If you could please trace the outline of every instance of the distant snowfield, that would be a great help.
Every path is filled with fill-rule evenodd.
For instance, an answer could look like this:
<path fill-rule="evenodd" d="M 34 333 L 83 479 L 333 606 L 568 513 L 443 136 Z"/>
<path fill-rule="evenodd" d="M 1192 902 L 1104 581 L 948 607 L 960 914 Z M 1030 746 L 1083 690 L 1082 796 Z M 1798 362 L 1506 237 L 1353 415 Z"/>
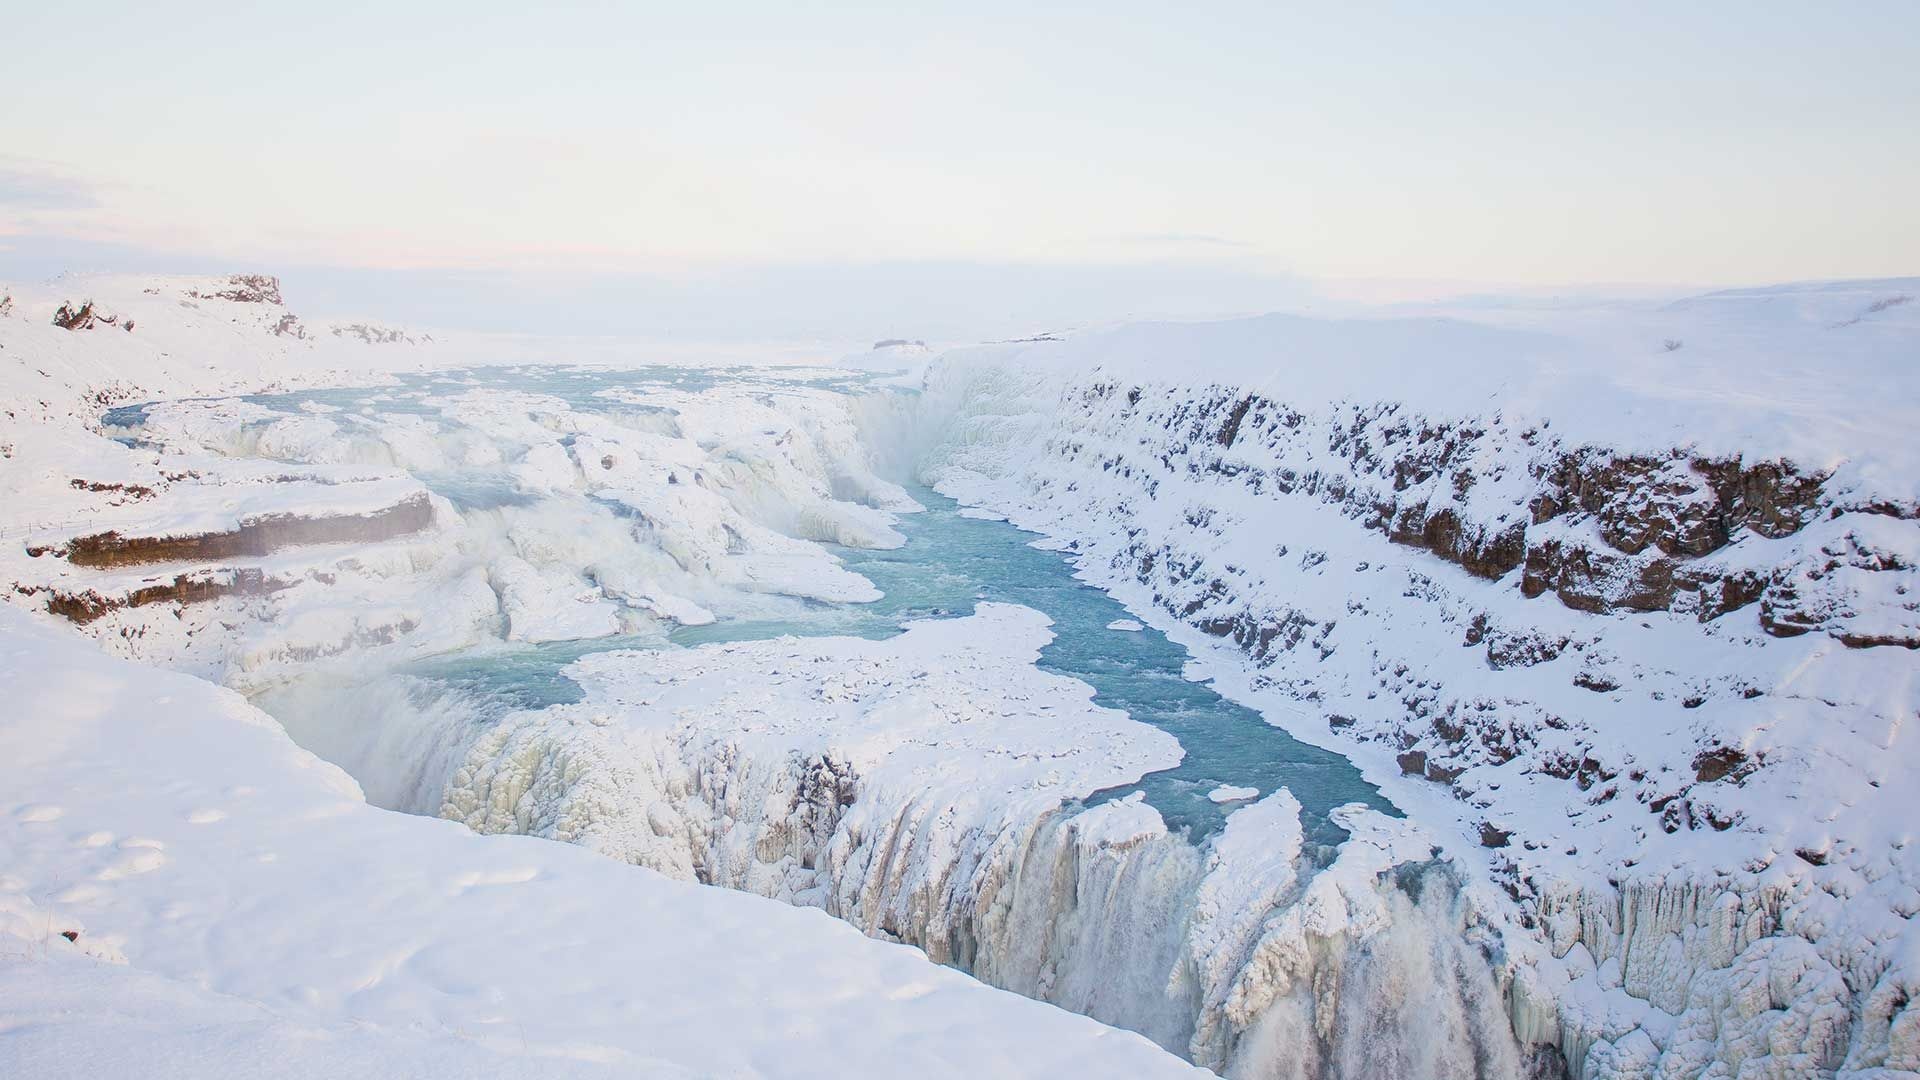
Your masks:
<path fill-rule="evenodd" d="M 303 326 L 264 279 L 88 278 L 17 290 L 0 321 L 0 575 L 0 663 L 18 704 L 0 724 L 0 955 L 0 1057 L 31 1075 L 337 1074 L 1138 1075 L 1195 1071 L 1144 1038 L 983 986 L 916 953 L 1135 1031 L 1229 1076 L 1701 1075 L 1893 1075 L 1920 1067 L 1920 871 L 1911 849 L 1916 657 L 1920 279 L 1737 291 L 1661 305 L 1497 306 L 1390 319 L 1158 324 L 936 354 L 915 349 L 708 379 L 689 367 L 515 388 L 435 373 L 510 356 L 369 325 Z M 1196 849 L 1135 797 L 1077 810 L 1078 801 L 1180 760 L 1170 735 L 1090 702 L 1091 688 L 1035 667 L 1046 621 L 1026 608 L 986 604 L 882 641 L 814 637 L 661 650 L 668 633 L 872 601 L 878 591 L 832 552 L 900 546 L 899 516 L 919 508 L 885 473 L 910 464 L 978 516 L 1037 531 L 1131 610 L 1111 631 L 1164 631 L 1196 652 L 1195 671 L 1300 737 L 1347 753 L 1413 820 L 1345 807 L 1338 850 L 1311 852 L 1291 793 L 1220 785 L 1228 827 Z M 575 696 L 483 713 L 389 689 L 283 717 L 304 748 L 220 683 L 271 700 L 474 649 L 576 649 L 583 638 L 617 645 L 564 667 Z M 300 385 L 383 388 L 299 401 L 193 397 Z M 61 330 L 53 308 L 91 297 L 114 322 Z M 108 406 L 159 403 L 103 433 Z M 841 368 L 908 369 L 886 379 L 850 379 Z"/>

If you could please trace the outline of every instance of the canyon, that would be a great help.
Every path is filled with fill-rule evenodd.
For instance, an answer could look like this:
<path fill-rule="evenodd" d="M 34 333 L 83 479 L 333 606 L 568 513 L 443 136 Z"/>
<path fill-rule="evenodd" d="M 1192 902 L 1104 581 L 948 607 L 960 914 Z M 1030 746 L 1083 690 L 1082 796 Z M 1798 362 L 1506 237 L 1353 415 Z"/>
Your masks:
<path fill-rule="evenodd" d="M 616 892 L 614 873 L 676 881 L 684 920 L 711 896 L 758 893 L 766 910 L 817 909 L 862 935 L 1153 1040 L 1099 1043 L 1121 1073 L 1199 1065 L 1229 1076 L 1891 1076 L 1920 1067 L 1919 867 L 1910 852 L 1920 471 L 1905 438 L 1919 329 L 1896 281 L 1716 294 L 1630 311 L 1141 325 L 944 352 L 896 344 L 825 367 L 572 366 L 503 361 L 405 332 L 288 334 L 277 282 L 90 281 L 128 331 L 57 325 L 28 297 L 0 320 L 9 382 L 1 556 L 17 686 L 42 652 L 104 681 L 189 685 L 284 771 L 300 760 L 369 835 L 450 818 L 412 845 L 564 842 L 597 856 L 566 870 Z M 277 993 L 264 966 L 210 974 L 115 885 L 63 888 L 90 854 L 41 837 L 52 795 L 16 805 L 7 932 L 54 955 L 71 925 L 90 956 L 225 993 Z M 980 994 L 980 1022 L 1051 1031 L 1052 1014 L 953 976 Z M 343 991 L 328 1013 L 385 1026 L 445 989 L 388 1003 Z M 7 737 L 58 745 L 37 716 L 118 715 L 41 693 Z M 566 940 L 645 929 L 602 910 Z"/>

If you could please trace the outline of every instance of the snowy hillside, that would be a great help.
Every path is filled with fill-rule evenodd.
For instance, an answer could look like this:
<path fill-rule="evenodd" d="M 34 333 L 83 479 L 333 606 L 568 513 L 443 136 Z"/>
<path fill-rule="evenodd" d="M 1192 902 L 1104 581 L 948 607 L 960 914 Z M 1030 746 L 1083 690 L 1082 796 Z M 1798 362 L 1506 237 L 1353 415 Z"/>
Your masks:
<path fill-rule="evenodd" d="M 147 1065 L 146 1075 L 193 1074 L 191 1040 L 140 1057 L 134 1017 L 200 1026 L 240 1070 L 289 1053 L 309 1073 L 406 1060 L 423 1073 L 492 1074 L 536 1056 L 559 1073 L 1145 1075 L 1188 1069 L 1167 1050 L 1231 1077 L 1889 1075 L 1920 1068 L 1920 866 L 1910 848 L 1920 634 L 1920 467 L 1910 437 L 1920 386 L 1920 280 L 1775 287 L 1656 304 L 1484 305 L 1398 317 L 1155 324 L 944 352 L 891 346 L 857 361 L 877 370 L 477 366 L 478 353 L 418 334 L 306 325 L 267 279 L 120 279 L 19 290 L 0 322 L 0 558 L 9 682 L 28 691 L 0 728 L 9 795 L 0 943 L 25 958 L 0 986 L 0 1013 L 62 1018 L 0 1044 L 39 1075 Z M 58 1047 L 112 1032 L 94 1066 Z M 1215 691 L 1261 712 L 1239 730 Z"/>
<path fill-rule="evenodd" d="M 358 323 L 307 323 L 285 305 L 276 278 L 252 275 L 201 278 L 73 273 L 42 284 L 0 282 L 0 342 L 5 348 L 6 383 L 16 415 L 50 417 L 76 392 L 90 393 L 95 404 L 158 391 L 179 396 L 311 382 L 346 372 L 380 373 L 432 364 L 432 335 Z"/>

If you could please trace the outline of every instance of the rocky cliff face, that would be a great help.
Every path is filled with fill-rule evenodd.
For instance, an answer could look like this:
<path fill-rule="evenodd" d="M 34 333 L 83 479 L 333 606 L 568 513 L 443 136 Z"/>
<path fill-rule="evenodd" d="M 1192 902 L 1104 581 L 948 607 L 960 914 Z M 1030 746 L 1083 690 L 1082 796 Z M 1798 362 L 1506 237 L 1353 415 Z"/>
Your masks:
<path fill-rule="evenodd" d="M 1778 637 L 1823 630 L 1852 647 L 1891 644 L 1920 649 L 1920 597 L 1913 592 L 1910 530 L 1884 530 L 1874 516 L 1909 522 L 1920 514 L 1915 503 L 1858 502 L 1825 491 L 1826 475 L 1783 460 L 1713 459 L 1679 448 L 1656 454 L 1590 445 L 1569 446 L 1539 427 L 1514 425 L 1497 414 L 1477 420 L 1435 420 L 1397 403 L 1350 404 L 1308 413 L 1261 395 L 1238 393 L 1231 387 L 1126 386 L 1097 381 L 1069 395 L 1098 430 L 1150 432 L 1155 446 L 1101 456 L 1094 465 L 1159 486 L 1155 471 L 1183 471 L 1193 478 L 1229 478 L 1254 496 L 1303 494 L 1401 545 L 1420 548 L 1477 576 L 1497 581 L 1521 569 L 1515 584 L 1527 598 L 1551 593 L 1568 607 L 1591 613 L 1681 611 L 1706 622 L 1757 603 L 1760 625 Z M 1239 621 L 1213 623 L 1262 660 L 1281 628 Z M 1085 451 L 1069 437 L 1048 449 L 1070 460 Z M 1146 568 L 1165 553 L 1140 550 L 1134 562 Z M 1802 542 L 1763 551 L 1761 541 L 1797 538 Z"/>

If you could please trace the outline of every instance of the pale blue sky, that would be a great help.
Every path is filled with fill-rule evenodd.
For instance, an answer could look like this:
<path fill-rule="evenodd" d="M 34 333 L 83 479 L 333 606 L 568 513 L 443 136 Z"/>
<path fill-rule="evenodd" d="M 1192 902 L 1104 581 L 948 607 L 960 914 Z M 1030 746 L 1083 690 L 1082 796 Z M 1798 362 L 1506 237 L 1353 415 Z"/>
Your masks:
<path fill-rule="evenodd" d="M 1195 289 L 1225 273 L 1281 298 L 1297 279 L 1385 278 L 1468 283 L 1721 283 L 1920 273 L 1920 3 L 1367 6 L 1259 4 L 965 4 L 532 5 L 524 3 L 264 5 L 88 4 L 84 17 L 50 4 L 9 4 L 0 104 L 0 275 L 60 262 L 237 264 L 437 275 L 546 274 L 569 280 L 718 280 L 820 268 L 911 266 L 1025 267 L 1061 280 L 1071 269 L 1163 267 Z"/>

